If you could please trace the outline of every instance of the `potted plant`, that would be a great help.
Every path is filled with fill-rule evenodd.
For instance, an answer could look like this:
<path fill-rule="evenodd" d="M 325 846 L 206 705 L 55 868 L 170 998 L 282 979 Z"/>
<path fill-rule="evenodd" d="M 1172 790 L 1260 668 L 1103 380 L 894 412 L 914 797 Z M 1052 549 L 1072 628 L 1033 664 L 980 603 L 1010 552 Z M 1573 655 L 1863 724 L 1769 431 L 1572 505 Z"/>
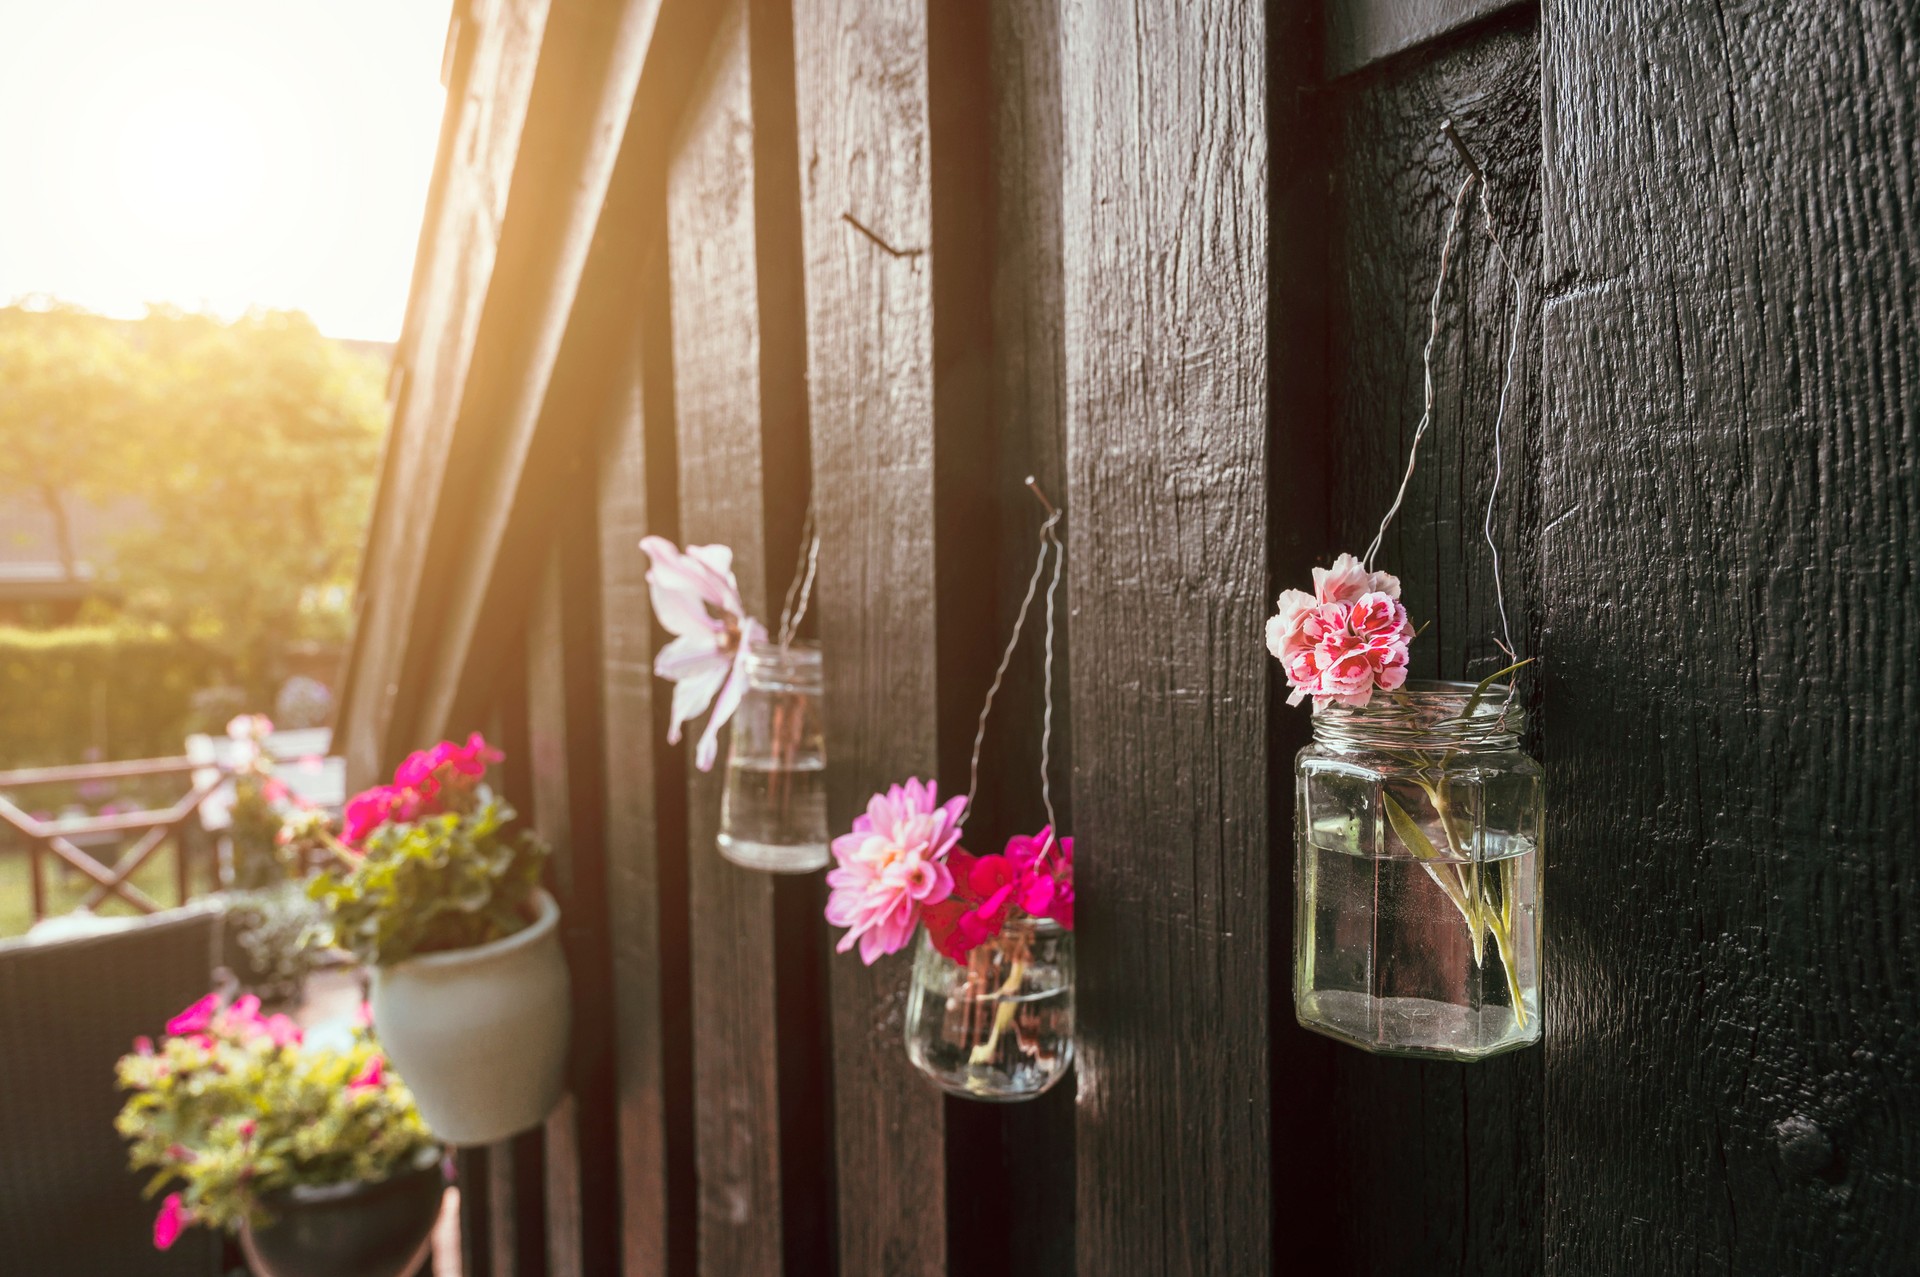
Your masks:
<path fill-rule="evenodd" d="M 329 909 L 334 941 L 372 967 L 371 1013 L 388 1056 L 412 1089 L 427 1124 L 442 1141 L 456 1145 L 489 1144 L 539 1124 L 561 1097 L 571 1017 L 569 979 L 559 938 L 557 904 L 538 884 L 548 850 L 532 832 L 509 830 L 515 814 L 484 782 L 486 766 L 503 758 L 476 733 L 462 746 L 447 741 L 412 755 L 396 770 L 393 783 L 366 791 L 348 802 L 340 837 L 322 832 L 332 863 L 312 880 L 308 891 Z"/>
<path fill-rule="evenodd" d="M 187 1226 L 237 1231 L 252 1266 L 263 1277 L 399 1277 L 414 1270 L 426 1251 L 444 1190 L 440 1153 L 403 1085 L 360 1025 L 340 1050 L 306 1044 L 300 1029 L 285 1015 L 262 1016 L 258 999 L 249 994 L 226 1006 L 212 993 L 173 1018 L 159 1047 L 143 1037 L 118 1064 L 119 1085 L 130 1093 L 115 1125 L 130 1142 L 133 1169 L 153 1169 L 149 1195 L 172 1186 L 155 1221 L 154 1244 L 168 1249 Z"/>

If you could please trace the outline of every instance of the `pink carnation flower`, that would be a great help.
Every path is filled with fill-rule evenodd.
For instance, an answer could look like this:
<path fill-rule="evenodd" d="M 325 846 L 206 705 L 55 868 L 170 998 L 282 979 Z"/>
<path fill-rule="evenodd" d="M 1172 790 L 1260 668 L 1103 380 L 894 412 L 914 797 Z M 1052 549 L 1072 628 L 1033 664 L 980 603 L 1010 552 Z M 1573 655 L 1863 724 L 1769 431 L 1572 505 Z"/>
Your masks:
<path fill-rule="evenodd" d="M 1314 568 L 1315 593 L 1287 590 L 1278 598 L 1276 614 L 1267 622 L 1268 649 L 1282 665 L 1292 690 L 1289 705 L 1311 696 L 1317 707 L 1332 703 L 1358 707 L 1368 705 L 1375 690 L 1394 690 L 1403 685 L 1407 677 L 1408 649 L 1415 632 L 1400 601 L 1400 580 L 1386 572 L 1369 572 L 1352 555 L 1342 553 L 1330 568 Z"/>
<path fill-rule="evenodd" d="M 858 943 L 862 962 L 871 965 L 880 955 L 896 952 L 907 943 L 924 907 L 944 900 L 953 892 L 953 878 L 944 862 L 958 843 L 965 796 L 939 804 L 937 785 L 913 779 L 871 799 L 867 812 L 856 819 L 851 833 L 835 838 L 831 849 L 839 865 L 826 876 L 831 891 L 824 915 L 830 924 L 849 928 L 836 947 L 844 953 Z"/>

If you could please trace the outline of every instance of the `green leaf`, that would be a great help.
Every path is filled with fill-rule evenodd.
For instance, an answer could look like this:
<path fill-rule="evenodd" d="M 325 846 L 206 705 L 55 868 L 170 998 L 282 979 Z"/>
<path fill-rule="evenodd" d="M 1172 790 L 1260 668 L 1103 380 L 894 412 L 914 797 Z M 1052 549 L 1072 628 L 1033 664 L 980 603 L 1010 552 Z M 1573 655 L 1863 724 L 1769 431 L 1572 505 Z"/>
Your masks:
<path fill-rule="evenodd" d="M 1479 704 L 1493 684 L 1502 678 L 1532 663 L 1537 658 L 1529 657 L 1488 675 L 1477 684 L 1464 709 L 1455 721 L 1462 721 L 1471 719 Z"/>
<path fill-rule="evenodd" d="M 1417 858 L 1427 862 L 1441 859 L 1438 852 L 1419 825 L 1391 795 L 1383 790 L 1382 794 L 1390 824 L 1403 845 Z"/>

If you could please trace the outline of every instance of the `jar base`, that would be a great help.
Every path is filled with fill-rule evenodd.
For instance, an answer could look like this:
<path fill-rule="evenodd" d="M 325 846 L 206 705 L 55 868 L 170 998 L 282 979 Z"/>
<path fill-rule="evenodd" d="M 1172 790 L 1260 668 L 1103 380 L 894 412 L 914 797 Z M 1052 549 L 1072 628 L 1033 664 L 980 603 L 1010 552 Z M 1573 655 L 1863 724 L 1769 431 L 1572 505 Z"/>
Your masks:
<path fill-rule="evenodd" d="M 730 862 L 744 868 L 765 872 L 795 874 L 810 873 L 826 866 L 830 859 L 829 846 L 825 843 L 778 844 L 749 841 L 722 834 L 716 840 L 719 853 Z"/>
<path fill-rule="evenodd" d="M 1542 1022 L 1534 996 L 1526 998 L 1526 1022 L 1520 1022 L 1507 1005 L 1488 1005 L 1477 1010 L 1448 1002 L 1408 997 L 1374 998 L 1356 991 L 1322 990 L 1305 993 L 1296 1004 L 1297 1021 L 1305 1028 L 1376 1054 L 1425 1059 L 1474 1061 L 1539 1043 Z"/>

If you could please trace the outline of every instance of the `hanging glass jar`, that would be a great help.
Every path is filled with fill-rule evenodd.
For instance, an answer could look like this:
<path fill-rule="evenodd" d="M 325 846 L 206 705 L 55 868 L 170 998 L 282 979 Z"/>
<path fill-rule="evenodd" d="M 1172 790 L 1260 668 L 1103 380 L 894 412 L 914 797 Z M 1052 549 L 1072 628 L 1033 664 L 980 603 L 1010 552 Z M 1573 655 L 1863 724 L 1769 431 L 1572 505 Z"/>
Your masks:
<path fill-rule="evenodd" d="M 823 867 L 829 860 L 822 709 L 821 654 L 817 644 L 794 642 L 787 646 L 764 642 L 754 643 L 747 656 L 747 688 L 732 719 L 728 761 L 723 790 L 717 847 L 725 858 L 746 868 L 783 873 L 807 873 Z"/>
<path fill-rule="evenodd" d="M 1066 1072 L 1073 1059 L 1073 933 L 1051 918 L 1020 917 L 1008 921 L 999 934 L 967 951 L 962 963 L 942 953 L 924 928 L 917 946 L 906 1020 L 907 1047 L 912 1063 L 949 1094 L 990 1101 L 1025 1101 L 1046 1091 Z"/>
<path fill-rule="evenodd" d="M 1517 745 L 1524 718 L 1506 686 L 1411 681 L 1398 691 L 1376 693 L 1364 709 L 1327 704 L 1314 711 L 1314 742 L 1297 755 L 1295 1010 L 1301 1025 L 1379 1054 L 1471 1060 L 1531 1044 L 1541 1039 L 1539 917 L 1544 773 Z"/>

